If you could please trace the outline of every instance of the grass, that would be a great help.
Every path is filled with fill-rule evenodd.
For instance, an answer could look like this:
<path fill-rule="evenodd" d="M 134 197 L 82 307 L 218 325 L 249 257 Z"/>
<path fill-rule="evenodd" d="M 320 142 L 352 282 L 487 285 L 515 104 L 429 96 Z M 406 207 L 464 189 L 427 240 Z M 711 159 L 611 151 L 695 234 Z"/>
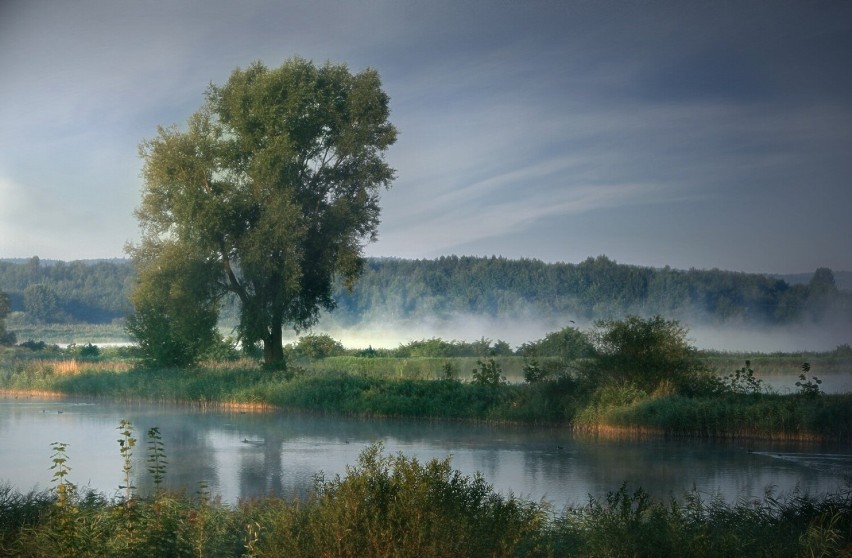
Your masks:
<path fill-rule="evenodd" d="M 852 548 L 852 493 L 848 490 L 818 499 L 795 495 L 782 501 L 767 493 L 763 500 L 728 504 L 718 499 L 706 500 L 696 493 L 668 502 L 654 500 L 641 490 L 623 486 L 605 498 L 556 512 L 549 505 L 498 494 L 479 475 L 465 476 L 449 467 L 449 459 L 421 462 L 403 455 L 386 455 L 379 444 L 366 448 L 344 475 L 331 478 L 318 477 L 313 490 L 303 499 L 260 498 L 226 506 L 202 491 L 194 495 L 158 491 L 146 498 L 132 492 L 110 499 L 92 492 L 79 492 L 56 474 L 53 490 L 23 495 L 0 485 L 0 556 L 100 556 L 309 557 L 323 556 L 366 557 L 465 557 L 722 556 L 847 556 Z"/>
<path fill-rule="evenodd" d="M 750 438 L 809 441 L 833 440 L 842 441 L 852 440 L 852 395 L 836 395 L 807 398 L 790 395 L 758 394 L 730 394 L 722 396 L 693 398 L 676 395 L 657 397 L 643 397 L 628 401 L 600 403 L 596 402 L 583 409 L 574 420 L 574 427 L 580 430 L 616 433 L 659 433 L 675 437 L 734 438 Z"/>
<path fill-rule="evenodd" d="M 100 344 L 113 343 L 129 344 L 130 340 L 122 323 L 98 324 L 77 323 L 61 324 L 54 323 L 46 324 L 36 324 L 14 319 L 15 314 L 6 320 L 7 329 L 14 332 L 19 343 L 29 340 L 41 340 L 48 344 L 59 344 L 63 345 L 74 343 L 81 345 L 88 343 Z"/>
<path fill-rule="evenodd" d="M 601 433 L 637 433 L 719 438 L 752 437 L 771 439 L 852 441 L 852 394 L 808 397 L 799 394 L 707 392 L 687 396 L 669 388 L 648 394 L 628 384 L 595 385 L 590 379 L 563 375 L 544 382 L 480 385 L 458 371 L 474 368 L 476 359 L 336 357 L 312 361 L 281 371 L 265 370 L 253 359 L 212 363 L 190 369 L 151 369 L 141 367 L 126 348 L 110 348 L 93 357 L 79 358 L 79 349 L 31 351 L 9 348 L 0 354 L 0 390 L 126 401 L 147 401 L 251 409 L 275 408 L 349 415 L 477 420 L 482 421 L 569 425 L 579 430 Z M 520 357 L 508 357 L 495 361 L 519 365 Z"/>

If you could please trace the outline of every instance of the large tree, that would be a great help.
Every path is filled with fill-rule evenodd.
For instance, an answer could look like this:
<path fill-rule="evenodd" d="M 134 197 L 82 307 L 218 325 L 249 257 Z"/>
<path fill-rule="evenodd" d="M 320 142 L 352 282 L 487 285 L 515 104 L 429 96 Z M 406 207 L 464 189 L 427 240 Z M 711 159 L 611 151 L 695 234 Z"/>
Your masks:
<path fill-rule="evenodd" d="M 371 68 L 353 75 L 346 66 L 328 63 L 322 66 L 294 57 L 275 70 L 258 63 L 235 71 L 224 86 L 210 86 L 201 109 L 189 118 L 186 129 L 159 128 L 156 137 L 141 144 L 144 185 L 141 204 L 136 213 L 142 232 L 141 244 L 129 248 L 140 273 L 135 307 L 143 319 L 191 322 L 193 316 L 175 311 L 164 317 L 161 304 L 151 304 L 169 283 L 161 277 L 180 268 L 191 269 L 195 280 L 211 278 L 202 288 L 179 289 L 180 301 L 197 295 L 205 318 L 219 296 L 231 292 L 240 300 L 240 336 L 243 344 L 263 343 L 266 364 L 283 363 L 282 335 L 285 324 L 299 330 L 315 324 L 321 310 L 334 308 L 332 289 L 334 275 L 342 276 L 350 287 L 361 271 L 363 246 L 375 239 L 380 216 L 379 191 L 391 185 L 395 171 L 384 162 L 385 151 L 396 141 L 397 131 L 389 121 L 389 98 L 383 91 L 378 73 Z M 201 319 L 201 326 L 209 328 L 210 319 Z"/>

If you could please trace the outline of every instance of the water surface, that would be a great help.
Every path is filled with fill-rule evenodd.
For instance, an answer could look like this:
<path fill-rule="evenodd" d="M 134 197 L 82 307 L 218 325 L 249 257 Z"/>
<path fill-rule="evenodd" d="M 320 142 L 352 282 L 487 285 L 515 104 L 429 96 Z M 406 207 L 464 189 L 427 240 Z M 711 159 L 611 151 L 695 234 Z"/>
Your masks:
<path fill-rule="evenodd" d="M 173 406 L 0 398 L 0 482 L 8 482 L 20 490 L 51 487 L 51 442 L 66 442 L 68 446 L 71 482 L 113 496 L 123 482 L 118 425 L 122 418 L 132 421 L 138 441 L 134 457 L 134 484 L 143 492 L 152 489 L 146 462 L 146 431 L 153 426 L 160 429 L 168 461 L 166 477 L 167 486 L 195 493 L 201 482 L 227 502 L 266 494 L 303 496 L 321 471 L 329 478 L 356 464 L 360 451 L 378 441 L 388 454 L 400 452 L 423 462 L 433 458 L 450 458 L 452 467 L 469 476 L 479 472 L 500 492 L 550 502 L 558 509 L 568 504 L 581 505 L 591 496 L 601 498 L 625 482 L 631 490 L 640 487 L 659 498 L 679 497 L 691 489 L 732 502 L 738 499 L 760 497 L 769 489 L 775 494 L 835 492 L 847 486 L 844 476 L 852 467 L 852 449 L 841 446 L 796 445 L 760 442 L 723 443 L 666 440 L 616 441 L 573 436 L 566 430 L 399 420 L 369 420 L 285 413 L 250 414 L 199 410 Z"/>

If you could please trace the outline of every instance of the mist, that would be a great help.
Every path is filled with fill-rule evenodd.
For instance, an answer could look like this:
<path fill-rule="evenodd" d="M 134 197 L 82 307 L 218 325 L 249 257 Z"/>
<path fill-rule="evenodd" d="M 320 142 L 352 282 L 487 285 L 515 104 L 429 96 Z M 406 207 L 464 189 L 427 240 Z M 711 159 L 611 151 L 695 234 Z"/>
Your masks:
<path fill-rule="evenodd" d="M 571 318 L 522 316 L 515 318 L 499 318 L 470 314 L 454 314 L 448 317 L 431 316 L 426 318 L 396 319 L 391 318 L 366 320 L 354 325 L 340 325 L 329 319 L 324 319 L 311 332 L 328 334 L 347 348 L 395 348 L 412 341 L 437 337 L 450 341 L 474 342 L 483 338 L 493 341 L 504 340 L 515 350 L 524 343 L 540 340 L 548 334 L 569 326 L 588 332 L 592 329 L 594 323 Z M 817 323 L 770 326 L 736 323 L 710 325 L 700 321 L 680 320 L 681 324 L 688 328 L 687 338 L 692 345 L 702 350 L 766 353 L 781 352 L 786 353 L 831 351 L 844 344 L 852 344 L 852 332 L 846 327 L 828 321 Z M 288 342 L 298 337 L 293 334 Z"/>

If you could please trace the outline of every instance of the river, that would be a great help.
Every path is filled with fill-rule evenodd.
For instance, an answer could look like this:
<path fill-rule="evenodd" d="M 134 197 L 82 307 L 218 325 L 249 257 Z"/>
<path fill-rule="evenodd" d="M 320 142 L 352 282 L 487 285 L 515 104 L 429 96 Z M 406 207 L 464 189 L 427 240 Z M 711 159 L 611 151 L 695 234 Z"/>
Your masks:
<path fill-rule="evenodd" d="M 566 505 L 583 505 L 590 496 L 600 499 L 626 482 L 630 490 L 640 487 L 657 498 L 682 497 L 686 491 L 696 490 L 705 498 L 719 496 L 726 501 L 763 496 L 766 490 L 782 497 L 796 491 L 816 495 L 849 487 L 844 477 L 852 468 L 852 448 L 840 446 L 795 445 L 752 441 L 720 442 L 654 439 L 617 441 L 575 436 L 565 430 L 423 421 L 358 419 L 285 413 L 252 413 L 201 411 L 185 407 L 142 404 L 123 405 L 99 402 L 0 398 L 0 482 L 7 482 L 21 491 L 51 487 L 51 442 L 66 442 L 71 482 L 113 497 L 123 484 L 118 425 L 121 419 L 131 420 L 139 443 L 134 449 L 134 483 L 142 492 L 151 491 L 151 479 L 146 469 L 148 428 L 159 427 L 167 459 L 166 486 L 195 493 L 203 482 L 209 492 L 232 504 L 243 498 L 272 494 L 288 497 L 305 495 L 320 472 L 330 477 L 357 463 L 358 454 L 372 443 L 382 443 L 387 454 L 401 452 L 422 462 L 450 457 L 452 467 L 469 476 L 479 472 L 499 492 L 552 503 L 557 510 Z"/>

